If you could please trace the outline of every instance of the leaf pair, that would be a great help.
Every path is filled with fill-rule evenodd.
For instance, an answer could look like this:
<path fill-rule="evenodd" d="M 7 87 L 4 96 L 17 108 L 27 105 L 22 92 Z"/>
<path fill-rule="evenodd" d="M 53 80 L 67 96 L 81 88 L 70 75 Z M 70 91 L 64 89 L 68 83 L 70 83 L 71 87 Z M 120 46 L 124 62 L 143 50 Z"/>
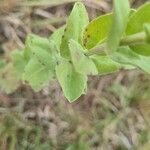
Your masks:
<path fill-rule="evenodd" d="M 134 11 L 129 9 L 128 0 L 119 0 L 121 1 L 114 0 L 114 10 L 113 14 L 104 15 L 99 17 L 94 20 L 88 25 L 84 34 L 84 39 L 86 48 L 90 49 L 101 44 L 101 43 L 106 42 L 107 48 L 105 52 L 109 53 L 107 54 L 111 57 L 106 61 L 111 62 L 110 58 L 114 60 L 115 62 L 116 60 L 117 59 L 114 59 L 114 54 L 118 53 L 118 58 L 120 55 L 120 60 L 121 60 L 122 57 L 127 60 L 125 62 L 127 63 L 122 63 L 122 61 L 120 61 L 116 61 L 118 62 L 124 65 L 124 64 L 132 64 L 133 66 L 137 66 L 149 73 L 149 68 L 145 68 L 144 64 L 149 61 L 150 57 L 143 57 L 139 55 L 149 56 L 150 50 L 149 44 L 147 43 L 136 45 L 130 46 L 130 51 L 128 47 L 127 49 L 128 53 L 129 54 L 121 53 L 119 46 L 120 48 L 120 43 L 121 39 L 127 35 L 131 35 L 143 31 L 143 29 L 146 34 L 147 38 L 147 42 L 149 42 L 150 32 L 150 21 L 149 17 L 150 11 L 150 3 L 147 3 L 140 8 L 136 11 L 134 9 Z M 96 60 L 94 59 L 97 66 L 102 66 L 102 60 L 104 59 L 99 56 L 99 60 L 98 61 L 98 56 L 96 56 Z M 140 63 L 140 64 L 134 61 L 131 63 L 131 62 L 133 58 L 133 61 L 136 54 L 136 58 Z M 113 68 L 113 64 L 110 64 L 108 68 Z M 144 63 L 142 67 L 141 63 Z M 107 69 L 106 72 L 107 74 Z"/>
<path fill-rule="evenodd" d="M 59 64 L 56 68 L 56 74 L 59 82 L 67 99 L 71 102 L 75 101 L 78 98 L 83 94 L 86 92 L 87 86 L 87 75 L 93 75 L 97 74 L 97 69 L 95 65 L 91 59 L 84 55 L 82 46 L 75 41 L 70 39 L 69 46 L 71 57 L 72 62 L 65 60 Z"/>
<path fill-rule="evenodd" d="M 78 2 L 74 5 L 74 7 L 70 15 L 64 30 L 64 33 L 62 37 L 61 44 L 58 42 L 60 45 L 60 52 L 61 56 L 65 59 L 61 59 L 60 63 L 56 68 L 56 72 L 57 78 L 60 84 L 67 99 L 71 102 L 72 102 L 78 98 L 83 94 L 84 94 L 87 88 L 87 75 L 91 74 L 92 75 L 98 74 L 97 73 L 97 69 L 95 65 L 91 59 L 84 55 L 85 49 L 82 47 L 83 43 L 83 32 L 88 23 L 89 22 L 87 13 L 85 8 L 83 4 Z M 61 31 L 63 30 L 59 30 L 55 35 L 50 38 L 53 39 L 57 38 L 57 35 L 61 35 Z"/>
<path fill-rule="evenodd" d="M 89 21 L 87 12 L 84 5 L 82 3 L 78 2 L 76 3 L 75 4 L 71 13 L 66 24 L 63 37 L 62 38 L 62 39 L 60 47 L 60 52 L 62 56 L 63 57 L 69 59 L 70 59 L 70 52 L 68 42 L 69 44 L 70 39 L 72 39 L 79 43 L 79 44 L 83 45 L 83 33 L 85 29 L 86 26 L 88 25 Z"/>
<path fill-rule="evenodd" d="M 86 92 L 87 86 L 87 76 L 79 73 L 75 71 L 75 70 L 72 64 L 66 61 L 63 62 L 59 65 L 56 67 L 56 74 L 59 82 L 62 88 L 66 98 L 71 102 L 75 101 L 78 98 L 83 94 Z"/>
<path fill-rule="evenodd" d="M 87 27 L 85 32 L 84 33 L 84 43 L 86 47 L 86 48 L 90 49 L 97 45 L 98 44 L 104 42 L 104 41 L 107 42 L 107 51 L 108 53 L 112 53 L 117 50 L 118 47 L 121 39 L 125 31 L 127 25 L 128 19 L 130 13 L 130 9 L 128 0 L 114 0 L 114 9 L 113 13 L 107 14 L 99 17 L 93 20 Z"/>
<path fill-rule="evenodd" d="M 53 43 L 50 44 L 48 39 L 39 37 L 39 36 L 34 35 L 30 35 L 27 37 L 25 50 L 21 52 L 18 52 L 14 53 L 14 65 L 18 71 L 19 72 L 21 73 L 22 71 L 23 80 L 27 81 L 30 85 L 35 91 L 39 91 L 45 84 L 47 84 L 54 78 L 55 74 L 55 70 L 56 60 L 55 55 L 53 55 L 53 51 L 56 49 L 54 45 L 52 48 L 52 45 Z"/>
<path fill-rule="evenodd" d="M 114 13 L 112 14 L 104 15 L 99 17 L 94 20 L 87 26 L 87 30 L 85 31 L 84 36 L 85 46 L 89 49 L 93 48 L 93 47 L 107 39 L 107 50 L 110 51 L 113 49 L 112 51 L 116 49 L 114 46 L 115 44 L 116 46 L 120 43 L 116 42 L 121 40 L 119 39 L 123 36 L 123 32 L 124 32 L 124 36 L 126 35 L 130 35 L 138 33 L 143 31 L 144 29 L 145 24 L 150 24 L 150 16 L 149 18 L 150 10 L 150 4 L 149 2 L 145 4 L 136 11 L 130 10 L 130 15 L 129 15 L 129 11 L 128 0 L 122 0 L 120 1 L 114 0 Z M 135 46 L 135 45 L 130 46 L 130 48 L 140 55 L 150 56 L 150 44 L 146 43 L 142 44 L 139 44 Z M 127 18 L 128 15 L 129 17 Z M 116 39 L 118 38 L 119 40 Z"/>

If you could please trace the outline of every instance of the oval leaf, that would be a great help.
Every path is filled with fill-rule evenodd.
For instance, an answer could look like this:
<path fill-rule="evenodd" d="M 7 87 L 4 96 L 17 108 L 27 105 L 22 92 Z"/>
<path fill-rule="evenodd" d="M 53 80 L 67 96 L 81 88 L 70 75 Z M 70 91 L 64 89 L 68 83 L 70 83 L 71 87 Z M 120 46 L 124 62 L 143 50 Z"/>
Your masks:
<path fill-rule="evenodd" d="M 98 74 L 97 68 L 96 67 L 94 63 L 89 57 L 85 56 L 83 52 L 84 52 L 84 50 L 81 45 L 76 42 L 77 41 L 71 40 L 70 39 L 69 46 L 71 55 L 71 59 L 73 63 L 74 67 L 76 71 L 77 72 L 83 74 L 90 75 L 94 75 Z"/>
<path fill-rule="evenodd" d="M 126 34 L 128 35 L 135 34 L 139 32 L 142 32 L 143 30 L 143 24 L 148 23 L 150 23 L 150 16 L 149 18 L 150 12 L 150 3 L 145 3 L 145 4 L 141 6 L 138 10 L 133 13 L 132 14 L 129 19 L 128 24 L 126 30 Z"/>
<path fill-rule="evenodd" d="M 117 52 L 116 52 L 112 55 L 112 59 L 120 63 L 125 64 L 129 64 L 140 68 L 144 71 L 148 73 L 150 73 L 150 57 L 146 57 L 146 56 L 139 55 L 133 51 L 128 47 L 120 47 Z"/>
<path fill-rule="evenodd" d="M 85 75 L 80 74 L 75 71 L 73 65 L 68 62 L 63 62 L 57 66 L 56 69 L 56 74 L 59 82 L 61 86 L 65 96 L 69 101 L 70 102 L 72 102 L 79 98 L 82 94 L 84 94 L 87 88 L 87 76 Z"/>
<path fill-rule="evenodd" d="M 58 49 L 60 49 L 61 41 L 62 41 L 62 37 L 64 34 L 65 27 L 62 27 L 58 29 L 50 36 L 49 40 L 51 41 L 49 42 L 54 41 Z"/>
<path fill-rule="evenodd" d="M 46 84 L 48 84 L 49 81 L 53 79 L 54 75 L 54 72 L 52 72 L 49 70 L 36 59 L 31 59 L 27 65 L 26 64 L 25 70 L 23 76 L 23 80 L 27 81 L 30 86 L 36 91 L 38 91 L 42 89 Z"/>
<path fill-rule="evenodd" d="M 83 42 L 84 40 L 84 46 L 88 49 L 90 49 L 97 45 L 97 44 L 102 42 L 103 41 L 105 40 L 108 35 L 108 33 L 110 29 L 112 22 L 112 14 L 105 14 L 107 15 L 103 15 L 97 18 L 90 22 L 88 26 L 87 26 L 85 30 L 84 35 Z"/>
<path fill-rule="evenodd" d="M 66 58 L 70 58 L 70 51 L 68 45 L 69 40 L 72 39 L 73 39 L 78 42 L 82 45 L 83 44 L 82 42 L 83 36 L 83 32 L 85 28 L 89 22 L 88 16 L 84 5 L 80 2 L 76 2 L 74 6 L 72 11 L 68 19 L 64 33 L 63 37 L 62 38 L 62 42 L 60 48 L 61 55 Z"/>
<path fill-rule="evenodd" d="M 95 56 L 91 56 L 91 57 L 96 65 L 98 70 L 99 75 L 103 75 L 108 74 L 119 71 L 119 70 L 121 67 L 122 66 L 118 63 L 112 60 L 112 59 L 105 55 L 93 55 Z"/>

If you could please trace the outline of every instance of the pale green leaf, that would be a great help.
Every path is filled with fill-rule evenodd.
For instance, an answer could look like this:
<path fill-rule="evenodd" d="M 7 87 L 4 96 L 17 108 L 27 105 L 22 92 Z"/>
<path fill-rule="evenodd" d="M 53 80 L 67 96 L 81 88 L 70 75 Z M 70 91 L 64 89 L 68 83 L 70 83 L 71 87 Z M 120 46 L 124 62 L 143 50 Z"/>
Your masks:
<path fill-rule="evenodd" d="M 28 63 L 25 67 L 24 73 L 23 75 L 23 79 L 28 82 L 35 91 L 39 91 L 55 77 L 55 68 L 57 61 L 58 49 L 56 45 L 53 40 L 50 40 L 50 42 L 47 38 L 43 38 L 35 35 L 29 35 L 26 41 L 25 57 L 29 56 L 30 61 Z"/>
<path fill-rule="evenodd" d="M 83 74 L 90 75 L 94 75 L 98 74 L 97 68 L 96 67 L 93 61 L 88 57 L 84 55 L 84 50 L 82 46 L 75 41 L 74 40 L 70 40 L 69 42 L 69 46 L 71 55 L 71 59 L 73 64 L 76 71 L 77 72 Z"/>
<path fill-rule="evenodd" d="M 43 49 L 43 50 L 48 52 L 49 54 L 50 50 L 50 44 L 49 39 L 43 37 L 37 36 L 39 35 L 29 34 L 26 39 L 25 44 L 25 50 L 24 54 L 26 58 L 30 59 L 31 58 L 33 53 L 32 54 L 32 50 L 36 50 L 34 49 L 38 47 L 42 49 Z"/>
<path fill-rule="evenodd" d="M 68 59 L 69 57 L 70 59 L 70 51 L 68 45 L 69 40 L 72 39 L 78 42 L 82 45 L 83 39 L 83 33 L 85 28 L 89 22 L 88 16 L 84 5 L 80 2 L 76 2 L 74 6 L 72 11 L 69 17 L 65 28 L 63 37 L 62 38 L 62 42 L 60 48 L 60 52 L 62 56 Z"/>
<path fill-rule="evenodd" d="M 128 18 L 130 14 L 130 10 L 129 1 L 127 0 L 114 0 L 114 7 L 112 23 L 112 27 L 111 27 L 109 35 L 107 41 L 107 51 L 110 55 L 111 54 L 116 51 L 120 43 L 120 41 L 126 29 L 127 24 L 128 22 Z"/>
<path fill-rule="evenodd" d="M 23 79 L 28 82 L 28 83 L 35 91 L 39 91 L 40 90 L 53 79 L 54 75 L 54 72 L 53 72 L 43 65 L 36 59 L 31 59 L 27 65 L 26 65 L 24 74 L 23 75 Z"/>
<path fill-rule="evenodd" d="M 144 71 L 148 73 L 150 73 L 150 57 L 146 57 L 146 56 L 139 55 L 133 51 L 128 47 L 119 47 L 117 51 L 118 52 L 116 52 L 112 55 L 112 59 L 120 63 L 125 64 L 129 64 L 137 67 L 142 69 Z"/>
<path fill-rule="evenodd" d="M 121 67 L 122 66 L 118 63 L 112 60 L 112 59 L 105 55 L 94 55 L 90 57 L 93 59 L 93 60 L 98 70 L 99 75 L 103 75 L 113 73 L 119 71 L 119 70 Z"/>
<path fill-rule="evenodd" d="M 84 94 L 87 88 L 87 76 L 85 75 L 80 74 L 77 72 L 75 70 L 73 66 L 73 65 L 68 62 L 64 62 L 66 61 L 63 62 L 56 67 L 56 72 L 57 78 L 61 86 L 65 96 L 69 101 L 70 102 L 72 102 L 79 98 L 82 94 Z"/>
<path fill-rule="evenodd" d="M 54 41 L 57 46 L 58 49 L 60 49 L 61 41 L 62 41 L 62 37 L 64 34 L 65 27 L 64 26 L 60 28 L 55 31 L 54 32 L 50 37 L 49 39 L 51 43 L 51 41 Z"/>
<path fill-rule="evenodd" d="M 146 23 L 150 23 L 150 16 L 149 18 L 150 10 L 150 2 L 149 2 L 147 3 L 146 3 L 139 8 L 138 10 L 133 13 L 129 19 L 128 24 L 126 30 L 126 34 L 128 35 L 135 34 L 139 32 L 142 32 L 143 30 L 143 25 Z"/>
<path fill-rule="evenodd" d="M 44 66 L 52 71 L 54 70 L 56 64 L 56 60 L 55 55 L 53 55 L 50 53 L 49 53 L 43 49 L 42 49 L 39 47 L 35 47 L 34 49 L 33 47 L 32 54 L 33 54 L 32 58 L 36 58 L 40 64 Z"/>
<path fill-rule="evenodd" d="M 139 32 L 142 32 L 143 30 L 143 25 L 146 23 L 150 23 L 150 2 L 149 2 L 147 3 L 146 3 L 143 5 L 134 13 L 133 14 L 130 18 L 127 26 L 126 33 L 128 35 L 135 34 Z M 135 51 L 136 53 L 147 56 L 150 56 L 150 44 L 140 44 L 142 45 L 135 46 L 131 46 L 131 49 Z"/>
<path fill-rule="evenodd" d="M 49 52 L 49 40 L 47 38 L 41 37 L 37 35 L 33 34 L 29 34 L 27 37 L 25 44 L 27 49 L 33 49 L 35 47 L 40 47 Z"/>
<path fill-rule="evenodd" d="M 103 15 L 91 21 L 86 28 L 85 33 L 84 31 L 84 36 L 83 40 L 84 42 L 84 46 L 88 49 L 90 49 L 97 45 L 99 43 L 100 43 L 105 40 L 108 35 L 109 31 L 111 27 L 112 21 L 112 13 L 110 14 Z"/>
<path fill-rule="evenodd" d="M 14 51 L 12 54 L 12 61 L 15 68 L 18 73 L 21 74 L 24 72 L 24 69 L 27 63 L 28 63 L 28 59 L 25 57 L 24 52 L 26 51 L 23 50 L 21 51 Z"/>

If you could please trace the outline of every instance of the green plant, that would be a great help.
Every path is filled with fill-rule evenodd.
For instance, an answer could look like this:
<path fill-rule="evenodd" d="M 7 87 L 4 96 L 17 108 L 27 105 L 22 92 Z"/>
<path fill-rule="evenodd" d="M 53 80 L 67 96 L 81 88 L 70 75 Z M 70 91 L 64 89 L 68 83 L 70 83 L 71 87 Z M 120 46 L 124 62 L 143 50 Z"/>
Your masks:
<path fill-rule="evenodd" d="M 57 78 L 61 86 L 65 96 L 71 103 L 82 95 L 86 93 L 87 85 L 87 75 L 99 75 L 112 73 L 118 71 L 122 68 L 127 69 L 139 68 L 149 74 L 150 72 L 150 3 L 145 4 L 137 10 L 130 9 L 128 0 L 114 0 L 114 9 L 112 13 L 101 16 L 89 22 L 88 15 L 84 6 L 81 2 L 76 2 L 65 26 L 62 27 L 53 33 L 49 39 L 37 36 L 38 35 L 28 35 L 25 43 L 25 47 L 23 51 L 15 51 L 12 55 L 12 62 L 19 79 L 26 81 L 35 91 L 39 91 L 52 80 Z"/>

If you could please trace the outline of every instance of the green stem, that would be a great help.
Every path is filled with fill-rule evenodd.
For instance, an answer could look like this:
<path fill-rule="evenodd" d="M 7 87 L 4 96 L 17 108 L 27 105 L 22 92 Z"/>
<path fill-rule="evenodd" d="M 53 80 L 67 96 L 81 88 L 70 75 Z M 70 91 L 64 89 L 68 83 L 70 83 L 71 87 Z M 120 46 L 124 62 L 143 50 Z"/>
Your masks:
<path fill-rule="evenodd" d="M 141 32 L 139 33 L 127 36 L 123 38 L 122 39 L 120 43 L 120 46 L 128 46 L 141 44 L 147 42 L 147 38 L 145 32 Z M 101 44 L 94 47 L 95 48 L 90 49 L 88 53 L 85 54 L 88 56 L 90 56 L 96 54 L 100 54 L 104 53 L 104 52 L 106 49 L 106 43 L 101 43 Z"/>
<path fill-rule="evenodd" d="M 136 45 L 146 42 L 147 40 L 145 32 L 142 32 L 128 36 L 125 37 L 121 40 L 120 45 L 124 45 L 122 46 L 127 45 Z"/>

